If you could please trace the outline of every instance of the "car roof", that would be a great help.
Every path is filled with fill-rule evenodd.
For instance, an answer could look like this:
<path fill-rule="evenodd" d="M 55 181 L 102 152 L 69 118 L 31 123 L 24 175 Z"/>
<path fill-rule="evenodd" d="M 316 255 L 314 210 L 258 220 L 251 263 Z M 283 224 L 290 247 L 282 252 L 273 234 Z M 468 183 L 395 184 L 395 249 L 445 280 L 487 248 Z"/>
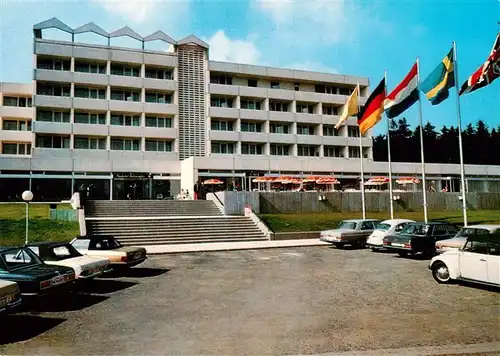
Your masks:
<path fill-rule="evenodd" d="M 490 230 L 488 231 L 493 232 L 499 229 L 500 229 L 500 225 L 494 224 L 480 224 L 476 225 L 469 225 L 463 228 L 470 228 L 485 229 Z"/>
<path fill-rule="evenodd" d="M 397 224 L 407 222 L 412 223 L 416 222 L 414 220 L 406 219 L 390 219 L 382 221 L 382 223 L 391 224 Z"/>
<path fill-rule="evenodd" d="M 356 222 L 371 221 L 377 221 L 377 222 L 381 220 L 375 219 L 344 219 L 346 220 L 342 220 L 342 222 L 354 222 L 358 223 Z"/>

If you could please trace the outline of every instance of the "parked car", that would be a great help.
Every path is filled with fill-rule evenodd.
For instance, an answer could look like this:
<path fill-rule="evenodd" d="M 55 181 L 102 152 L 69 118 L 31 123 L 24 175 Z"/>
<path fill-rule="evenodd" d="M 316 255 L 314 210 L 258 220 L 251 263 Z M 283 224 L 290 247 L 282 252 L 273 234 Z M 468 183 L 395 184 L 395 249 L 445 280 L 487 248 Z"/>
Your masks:
<path fill-rule="evenodd" d="M 38 296 L 62 290 L 73 285 L 75 278 L 75 272 L 71 267 L 47 265 L 30 249 L 23 247 L 0 247 L 0 279 L 18 282 L 22 297 Z"/>
<path fill-rule="evenodd" d="M 90 235 L 86 236 L 78 236 L 71 241 L 71 245 L 79 252 L 84 255 L 107 258 L 110 260 L 110 266 L 113 268 L 128 267 L 132 267 L 144 262 L 147 258 L 146 253 L 146 249 L 141 247 L 122 246 L 114 237 L 107 235 Z"/>
<path fill-rule="evenodd" d="M 110 262 L 108 258 L 85 256 L 78 252 L 70 243 L 64 242 L 42 242 L 38 243 L 31 243 L 26 246 L 35 253 L 44 262 L 49 265 L 67 266 L 73 268 L 75 272 L 76 279 L 91 279 L 102 275 L 108 268 Z"/>
<path fill-rule="evenodd" d="M 367 240 L 367 246 L 371 248 L 374 251 L 385 249 L 383 242 L 384 237 L 397 234 L 402 231 L 405 226 L 410 223 L 415 223 L 415 221 L 407 219 L 390 219 L 381 222 L 370 235 Z"/>
<path fill-rule="evenodd" d="M 22 301 L 20 293 L 19 285 L 15 282 L 3 280 L 0 280 L 0 314 L 8 313 L 12 311 L 16 308 L 21 305 Z"/>
<path fill-rule="evenodd" d="M 384 238 L 384 245 L 386 249 L 396 252 L 402 257 L 419 253 L 421 253 L 429 257 L 435 255 L 435 242 L 441 240 L 448 239 L 456 235 L 459 230 L 455 225 L 443 222 L 432 222 L 428 223 L 419 222 L 406 225 L 400 233 L 396 235 L 391 235 Z"/>
<path fill-rule="evenodd" d="M 449 239 L 437 241 L 435 245 L 437 253 L 441 253 L 445 252 L 449 250 L 456 249 L 460 248 L 464 246 L 467 239 L 467 236 L 477 234 L 491 234 L 500 233 L 500 225 L 490 225 L 482 224 L 480 225 L 473 225 L 462 228 L 455 237 Z"/>
<path fill-rule="evenodd" d="M 354 246 L 364 247 L 368 237 L 380 223 L 380 220 L 376 219 L 354 219 L 352 220 L 343 220 L 336 229 L 330 230 L 322 231 L 320 237 L 321 241 L 332 243 L 337 247 L 342 247 L 347 244 Z"/>
<path fill-rule="evenodd" d="M 461 280 L 484 284 L 500 287 L 500 234 L 496 233 L 494 234 L 472 234 L 467 237 L 465 245 L 460 248 L 447 251 L 431 259 L 428 267 L 432 272 L 433 278 L 439 283 L 449 283 L 455 280 Z"/>

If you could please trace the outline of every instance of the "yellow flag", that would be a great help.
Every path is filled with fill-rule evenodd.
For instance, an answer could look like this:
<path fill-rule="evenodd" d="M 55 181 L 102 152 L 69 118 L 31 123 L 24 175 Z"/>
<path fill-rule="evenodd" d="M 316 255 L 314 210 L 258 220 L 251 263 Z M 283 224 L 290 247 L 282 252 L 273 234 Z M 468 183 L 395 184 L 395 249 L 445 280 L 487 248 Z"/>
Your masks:
<path fill-rule="evenodd" d="M 354 116 L 354 115 L 358 114 L 359 110 L 358 103 L 358 101 L 359 83 L 348 99 L 344 107 L 343 111 L 339 120 L 337 124 L 335 125 L 335 129 L 339 129 L 339 128 L 346 119 L 350 116 Z"/>

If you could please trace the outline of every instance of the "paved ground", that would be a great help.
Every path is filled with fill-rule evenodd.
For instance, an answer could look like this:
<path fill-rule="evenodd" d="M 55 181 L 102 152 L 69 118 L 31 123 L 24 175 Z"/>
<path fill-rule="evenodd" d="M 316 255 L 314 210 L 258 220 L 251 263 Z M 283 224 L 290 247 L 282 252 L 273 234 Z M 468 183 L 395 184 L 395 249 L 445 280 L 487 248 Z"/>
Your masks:
<path fill-rule="evenodd" d="M 102 279 L 87 287 L 84 293 L 67 300 L 55 299 L 38 307 L 38 311 L 11 316 L 2 324 L 0 354 L 63 354 L 67 355 L 96 354 L 146 355 L 161 354 L 191 355 L 199 354 L 250 355 L 286 354 L 291 355 L 446 345 L 500 342 L 500 295 L 498 290 L 462 285 L 440 286 L 432 279 L 425 260 L 404 259 L 367 250 L 338 250 L 327 247 L 296 248 L 197 253 L 151 257 L 146 263 L 133 269 L 125 276 Z"/>

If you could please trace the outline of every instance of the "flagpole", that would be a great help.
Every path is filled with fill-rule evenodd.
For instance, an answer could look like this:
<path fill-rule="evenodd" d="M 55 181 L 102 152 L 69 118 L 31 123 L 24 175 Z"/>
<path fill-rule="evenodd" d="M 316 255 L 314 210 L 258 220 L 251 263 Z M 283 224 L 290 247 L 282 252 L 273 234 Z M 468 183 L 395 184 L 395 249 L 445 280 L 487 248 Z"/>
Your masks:
<path fill-rule="evenodd" d="M 456 44 L 453 40 L 453 46 L 454 58 L 453 62 L 454 68 L 454 76 L 456 93 L 457 113 L 457 122 L 459 138 L 459 147 L 460 167 L 461 179 L 462 195 L 461 193 L 463 216 L 464 222 L 464 226 L 468 226 L 467 215 L 466 188 L 463 156 L 462 133 L 461 123 L 461 119 L 460 102 L 458 85 L 459 81 L 458 76 L 458 68 L 457 53 Z"/>
<path fill-rule="evenodd" d="M 365 200 L 364 179 L 364 171 L 363 154 L 362 137 L 361 130 L 359 130 L 359 134 L 360 156 L 360 177 L 361 181 L 360 183 L 361 185 L 360 190 L 361 188 L 362 209 L 362 218 L 366 220 L 366 207 Z M 358 112 L 360 111 L 359 108 L 360 91 L 359 82 L 357 83 L 358 97 Z"/>
<path fill-rule="evenodd" d="M 389 196 L 390 202 L 390 213 L 391 219 L 394 219 L 394 212 L 393 195 L 392 174 L 392 162 L 391 158 L 390 139 L 390 123 L 389 119 L 386 114 L 387 122 L 387 142 L 388 154 L 389 176 L 389 190 L 390 198 Z M 385 69 L 384 74 L 385 90 L 387 93 L 387 72 Z"/>
<path fill-rule="evenodd" d="M 422 179 L 423 198 L 424 220 L 426 224 L 428 220 L 427 201 L 425 165 L 424 149 L 423 130 L 422 109 L 420 89 L 418 87 L 420 81 L 419 56 L 416 60 L 417 64 L 417 86 L 419 109 L 418 113 L 419 123 L 420 140 L 421 152 Z"/>

